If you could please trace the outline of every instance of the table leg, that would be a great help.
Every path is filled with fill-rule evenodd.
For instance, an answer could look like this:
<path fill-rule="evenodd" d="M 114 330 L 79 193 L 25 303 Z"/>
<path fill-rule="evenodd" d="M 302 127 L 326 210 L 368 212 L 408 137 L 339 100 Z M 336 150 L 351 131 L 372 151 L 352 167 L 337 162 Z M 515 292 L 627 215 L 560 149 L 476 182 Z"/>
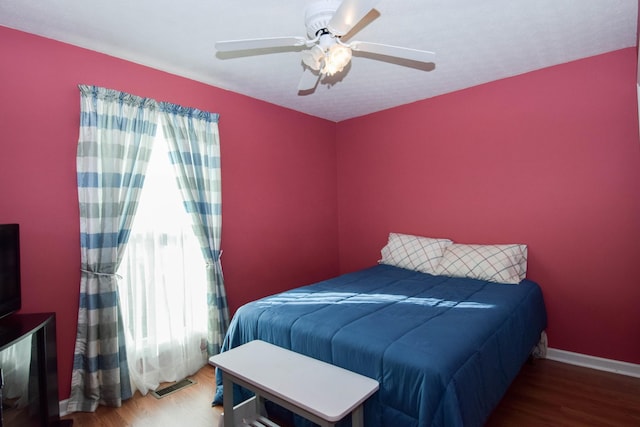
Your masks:
<path fill-rule="evenodd" d="M 352 418 L 352 427 L 363 427 L 363 405 L 361 404 L 356 407 L 353 411 L 351 416 Z"/>
<path fill-rule="evenodd" d="M 234 401 L 233 382 L 222 372 L 223 380 L 223 400 L 224 422 L 224 427 L 234 427 L 234 423 L 233 408 Z"/>

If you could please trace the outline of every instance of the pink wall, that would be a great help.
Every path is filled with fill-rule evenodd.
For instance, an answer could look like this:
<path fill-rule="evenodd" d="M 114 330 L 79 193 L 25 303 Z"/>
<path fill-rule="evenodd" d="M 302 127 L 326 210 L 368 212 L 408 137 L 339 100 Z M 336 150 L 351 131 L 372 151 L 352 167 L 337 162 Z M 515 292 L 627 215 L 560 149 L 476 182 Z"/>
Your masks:
<path fill-rule="evenodd" d="M 0 131 L 0 222 L 22 223 L 23 312 L 57 312 L 60 398 L 68 397 L 76 323 L 79 282 L 79 228 L 75 170 L 79 104 L 78 83 L 95 84 L 220 113 L 223 177 L 223 263 L 229 301 L 232 311 L 248 300 L 375 263 L 390 231 L 449 237 L 462 242 L 523 242 L 529 244 L 529 276 L 542 284 L 549 312 L 551 346 L 556 348 L 640 364 L 640 312 L 637 308 L 640 289 L 636 266 L 640 257 L 640 149 L 636 100 L 636 51 L 632 48 L 496 82 L 336 124 L 94 52 L 0 27 Z"/>
<path fill-rule="evenodd" d="M 451 238 L 464 243 L 525 243 L 529 245 L 528 276 L 542 285 L 548 310 L 550 347 L 640 364 L 640 277 L 637 266 L 640 262 L 640 149 L 636 89 L 636 49 L 630 48 L 480 86 L 339 123 L 337 129 L 339 231 L 341 271 L 346 272 L 375 263 L 390 231 Z"/>
<path fill-rule="evenodd" d="M 79 224 L 75 169 L 75 160 L 79 121 L 79 83 L 99 85 L 157 99 L 220 113 L 223 196 L 223 264 L 230 307 L 234 310 L 243 303 L 261 296 L 335 275 L 338 271 L 335 145 L 335 124 L 216 88 L 94 52 L 0 27 L 0 131 L 0 223 L 17 222 L 21 224 L 22 240 L 23 312 L 55 312 L 57 316 L 60 398 L 68 398 L 76 327 L 79 286 Z"/>

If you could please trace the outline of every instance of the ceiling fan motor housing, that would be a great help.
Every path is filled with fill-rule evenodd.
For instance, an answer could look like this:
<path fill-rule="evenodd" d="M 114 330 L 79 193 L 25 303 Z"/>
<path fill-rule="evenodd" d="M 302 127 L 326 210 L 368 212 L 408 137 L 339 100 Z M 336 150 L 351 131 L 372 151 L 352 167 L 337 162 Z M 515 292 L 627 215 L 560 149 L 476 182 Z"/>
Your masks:
<path fill-rule="evenodd" d="M 322 1 L 314 2 L 307 7 L 305 14 L 305 23 L 308 36 L 312 39 L 316 37 L 320 31 L 326 30 L 331 19 L 342 2 L 338 0 L 324 0 Z"/>

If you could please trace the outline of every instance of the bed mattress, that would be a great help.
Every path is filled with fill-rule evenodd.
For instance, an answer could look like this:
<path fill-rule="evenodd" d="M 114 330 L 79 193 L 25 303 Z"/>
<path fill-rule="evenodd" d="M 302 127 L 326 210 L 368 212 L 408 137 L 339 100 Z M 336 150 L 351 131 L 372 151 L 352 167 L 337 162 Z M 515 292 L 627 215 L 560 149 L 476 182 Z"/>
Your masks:
<path fill-rule="evenodd" d="M 482 426 L 500 400 L 524 363 L 546 327 L 546 313 L 540 286 L 526 279 L 517 285 L 505 285 L 473 279 L 436 276 L 386 265 L 377 266 L 261 299 L 242 306 L 233 318 L 223 345 L 223 351 L 257 338 L 378 380 L 381 389 L 365 403 L 365 426 Z M 222 388 L 220 377 L 214 403 L 222 403 Z"/>

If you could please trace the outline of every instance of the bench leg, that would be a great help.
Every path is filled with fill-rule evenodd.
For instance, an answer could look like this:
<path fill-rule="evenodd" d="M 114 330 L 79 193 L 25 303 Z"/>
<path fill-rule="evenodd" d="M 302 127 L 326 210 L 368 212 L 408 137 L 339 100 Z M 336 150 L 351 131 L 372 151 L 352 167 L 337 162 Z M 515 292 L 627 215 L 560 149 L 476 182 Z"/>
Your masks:
<path fill-rule="evenodd" d="M 224 392 L 223 397 L 224 424 L 224 427 L 234 427 L 234 423 L 233 408 L 234 401 L 233 382 L 225 376 L 223 371 L 223 388 Z"/>
<path fill-rule="evenodd" d="M 259 416 L 265 416 L 267 415 L 264 410 L 265 407 L 264 402 L 264 398 L 260 395 L 257 393 L 255 393 L 256 414 Z"/>
<path fill-rule="evenodd" d="M 352 413 L 351 418 L 352 416 L 352 427 L 363 427 L 363 406 L 362 404 L 357 406 Z"/>

